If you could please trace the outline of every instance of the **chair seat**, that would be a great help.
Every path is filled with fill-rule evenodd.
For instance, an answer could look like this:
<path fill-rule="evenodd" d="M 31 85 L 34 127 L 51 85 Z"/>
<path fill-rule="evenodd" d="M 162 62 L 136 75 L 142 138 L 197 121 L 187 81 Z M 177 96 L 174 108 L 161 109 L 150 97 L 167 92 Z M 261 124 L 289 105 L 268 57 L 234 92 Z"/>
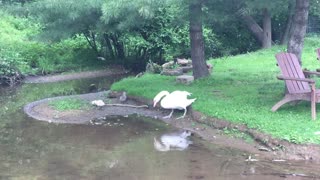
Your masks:
<path fill-rule="evenodd" d="M 310 85 L 309 83 L 313 83 L 315 82 L 308 78 L 310 77 L 306 77 L 299 63 L 298 59 L 295 54 L 283 52 L 276 54 L 277 63 L 281 71 L 281 76 L 280 80 L 284 80 L 286 85 L 287 91 L 284 98 L 278 102 L 273 106 L 271 110 L 275 111 L 283 105 L 290 102 L 299 101 L 303 100 L 311 102 L 311 113 L 312 119 L 316 119 L 316 103 L 320 103 L 320 89 L 316 89 L 315 96 L 311 92 L 313 87 L 314 89 L 314 84 Z M 312 75 L 317 73 L 309 71 Z"/>

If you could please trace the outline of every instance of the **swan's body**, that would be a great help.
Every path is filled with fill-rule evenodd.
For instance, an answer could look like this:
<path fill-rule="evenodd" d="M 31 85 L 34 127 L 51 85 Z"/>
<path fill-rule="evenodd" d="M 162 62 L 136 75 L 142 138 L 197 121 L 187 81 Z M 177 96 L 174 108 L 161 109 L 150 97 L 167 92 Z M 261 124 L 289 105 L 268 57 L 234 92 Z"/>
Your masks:
<path fill-rule="evenodd" d="M 187 137 L 191 135 L 191 132 L 189 131 L 185 131 L 181 133 L 166 134 L 162 135 L 158 141 L 155 137 L 154 140 L 154 146 L 156 150 L 160 151 L 179 150 L 181 151 L 186 149 L 191 143 L 192 145 L 192 141 L 188 140 Z"/>
<path fill-rule="evenodd" d="M 153 101 L 154 102 L 154 106 L 153 104 L 154 108 L 159 101 L 162 108 L 167 109 L 172 109 L 171 113 L 167 116 L 163 117 L 165 118 L 169 118 L 172 116 L 174 109 L 183 110 L 184 110 L 184 114 L 180 117 L 177 119 L 182 118 L 186 115 L 187 109 L 187 107 L 193 103 L 196 99 L 188 99 L 186 98 L 192 94 L 186 91 L 174 91 L 171 93 L 170 93 L 167 91 L 162 91 L 156 95 Z"/>

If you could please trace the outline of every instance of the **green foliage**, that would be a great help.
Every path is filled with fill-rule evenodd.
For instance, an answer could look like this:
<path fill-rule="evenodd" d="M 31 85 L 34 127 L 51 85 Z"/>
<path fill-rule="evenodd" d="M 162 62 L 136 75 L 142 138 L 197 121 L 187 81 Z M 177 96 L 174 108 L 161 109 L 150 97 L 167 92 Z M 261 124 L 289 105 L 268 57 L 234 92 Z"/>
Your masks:
<path fill-rule="evenodd" d="M 289 0 L 284 0 L 280 1 L 276 0 L 271 0 L 267 1 L 261 0 L 253 0 L 247 1 L 249 0 L 245 1 L 244 2 L 246 6 L 249 10 L 250 12 L 255 13 L 256 13 L 260 11 L 260 14 L 262 10 L 266 8 L 267 9 L 269 9 L 272 13 L 272 15 L 275 15 L 287 9 L 288 5 L 288 1 L 291 1 Z"/>
<path fill-rule="evenodd" d="M 196 102 L 192 105 L 194 109 L 207 115 L 221 119 L 225 119 L 234 123 L 245 124 L 250 128 L 254 128 L 278 138 L 287 140 L 296 143 L 315 143 L 320 144 L 320 136 L 313 133 L 319 131 L 320 127 L 319 120 L 312 121 L 310 115 L 310 104 L 303 102 L 295 106 L 285 105 L 275 113 L 270 111 L 270 108 L 283 97 L 284 83 L 275 78 L 279 73 L 279 68 L 275 65 L 276 61 L 274 56 L 277 52 L 284 51 L 286 47 L 278 46 L 273 47 L 273 48 L 231 57 L 224 57 L 209 61 L 214 67 L 214 72 L 211 77 L 199 80 L 188 86 L 176 83 L 174 77 L 147 74 L 139 78 L 127 78 L 117 83 L 113 84 L 112 90 L 126 90 L 130 95 L 141 96 L 151 99 L 159 92 L 163 90 L 173 91 L 176 90 L 185 90 L 192 93 L 192 98 L 197 98 Z M 319 62 L 316 59 L 316 55 L 314 51 L 320 42 L 318 37 L 308 37 L 305 41 L 305 46 L 302 58 L 304 68 L 314 69 L 320 66 Z"/>
<path fill-rule="evenodd" d="M 320 17 L 320 10 L 319 12 L 320 6 L 320 1 L 318 0 L 310 0 L 309 15 L 311 15 L 315 16 Z"/>
<path fill-rule="evenodd" d="M 41 25 L 35 23 L 28 19 L 24 18 L 15 17 L 0 10 L 1 17 L 0 22 L 0 56 L 1 64 L 6 64 L 11 66 L 1 66 L 0 71 L 6 71 L 14 69 L 18 69 L 24 73 L 30 73 L 34 74 L 39 73 L 45 74 L 59 71 L 63 71 L 71 69 L 78 69 L 87 66 L 92 66 L 95 62 L 97 66 L 102 65 L 96 62 L 95 53 L 90 49 L 85 38 L 82 36 L 77 36 L 56 43 L 40 42 L 34 39 L 37 34 L 41 31 Z"/>
<path fill-rule="evenodd" d="M 68 38 L 73 36 L 77 34 L 86 32 L 95 27 L 99 20 L 101 13 L 100 9 L 103 2 L 103 0 L 85 1 L 87 0 L 67 0 L 69 1 L 61 0 L 52 1 L 50 0 L 43 0 L 41 1 L 37 1 L 28 5 L 29 10 L 31 15 L 46 24 L 45 31 L 46 32 L 43 36 L 51 39 L 58 40 L 64 38 Z"/>
<path fill-rule="evenodd" d="M 102 20 L 107 24 L 113 24 L 115 29 L 122 31 L 124 29 L 131 29 L 135 27 L 138 27 L 143 24 L 145 19 L 151 19 L 155 17 L 155 13 L 157 10 L 165 5 L 166 1 L 160 0 L 161 1 L 149 0 L 134 0 L 136 1 L 128 0 L 124 0 L 120 1 L 114 0 L 109 0 L 104 3 L 102 7 L 102 14 L 103 12 Z M 130 16 L 127 15 L 130 14 Z"/>
<path fill-rule="evenodd" d="M 60 111 L 73 110 L 78 110 L 91 108 L 90 107 L 88 103 L 89 102 L 80 99 L 74 98 L 64 98 L 66 99 L 61 99 L 52 101 L 48 104 L 51 106 L 55 109 Z"/>

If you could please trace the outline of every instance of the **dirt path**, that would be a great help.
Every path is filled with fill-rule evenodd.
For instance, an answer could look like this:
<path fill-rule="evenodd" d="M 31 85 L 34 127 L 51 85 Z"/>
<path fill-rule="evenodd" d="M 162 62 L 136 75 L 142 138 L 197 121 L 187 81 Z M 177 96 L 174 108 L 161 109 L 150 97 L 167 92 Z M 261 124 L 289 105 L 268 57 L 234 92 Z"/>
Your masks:
<path fill-rule="evenodd" d="M 114 75 L 118 75 L 125 74 L 126 72 L 123 68 L 117 67 L 111 67 L 113 68 L 108 68 L 104 70 L 100 70 L 83 72 L 74 73 L 66 74 L 53 75 L 43 76 L 29 76 L 25 78 L 24 82 L 27 83 L 46 83 L 63 81 L 70 80 L 86 78 L 102 77 L 107 76 Z"/>

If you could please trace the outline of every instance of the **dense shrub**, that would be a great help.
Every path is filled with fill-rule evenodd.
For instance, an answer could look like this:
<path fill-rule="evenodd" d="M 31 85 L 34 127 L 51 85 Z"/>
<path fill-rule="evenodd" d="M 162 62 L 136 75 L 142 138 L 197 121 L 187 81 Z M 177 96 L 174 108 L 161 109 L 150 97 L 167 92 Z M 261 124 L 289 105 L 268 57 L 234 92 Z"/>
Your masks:
<path fill-rule="evenodd" d="M 29 19 L 12 16 L 0 9 L 0 27 L 0 71 L 2 73 L 17 70 L 21 71 L 24 74 L 46 74 L 59 71 L 64 71 L 72 69 L 79 69 L 98 64 L 102 65 L 97 62 L 95 53 L 90 49 L 86 40 L 83 36 L 77 36 L 73 38 L 66 39 L 59 42 L 37 41 L 36 36 L 41 30 L 41 25 L 33 22 Z"/>

